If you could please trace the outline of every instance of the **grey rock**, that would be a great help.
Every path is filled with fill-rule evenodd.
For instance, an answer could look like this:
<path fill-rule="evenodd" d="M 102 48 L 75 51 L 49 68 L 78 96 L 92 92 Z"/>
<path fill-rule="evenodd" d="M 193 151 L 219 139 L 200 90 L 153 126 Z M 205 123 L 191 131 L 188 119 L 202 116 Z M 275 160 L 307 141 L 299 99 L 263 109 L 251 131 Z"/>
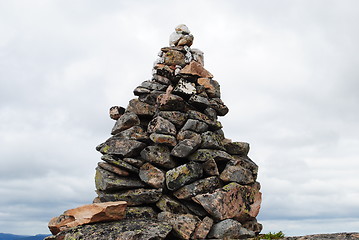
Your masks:
<path fill-rule="evenodd" d="M 147 94 L 143 94 L 138 97 L 139 101 L 152 105 L 156 105 L 157 104 L 157 100 L 158 96 L 165 93 L 164 91 L 158 91 L 154 90 L 156 91 L 151 91 L 151 92 Z"/>
<path fill-rule="evenodd" d="M 171 83 L 171 81 L 167 78 L 163 76 L 158 75 L 154 74 L 156 75 L 153 75 L 153 80 L 159 83 L 166 85 L 170 85 Z"/>
<path fill-rule="evenodd" d="M 201 148 L 209 149 L 213 149 L 224 150 L 224 148 L 222 142 L 222 136 L 211 131 L 208 131 L 201 134 L 202 141 L 201 146 Z"/>
<path fill-rule="evenodd" d="M 202 164 L 204 173 L 206 174 L 204 175 L 214 176 L 218 176 L 219 174 L 219 172 L 217 164 L 215 160 L 214 159 L 210 159 L 206 161 Z"/>
<path fill-rule="evenodd" d="M 209 107 L 204 110 L 204 114 L 205 114 L 213 121 L 217 120 L 217 112 L 212 108 Z"/>
<path fill-rule="evenodd" d="M 182 130 L 189 130 L 194 131 L 198 133 L 200 133 L 204 132 L 208 130 L 208 125 L 205 123 L 201 121 L 192 119 L 188 119 L 182 128 Z"/>
<path fill-rule="evenodd" d="M 172 191 L 177 189 L 202 177 L 203 173 L 203 170 L 201 164 L 195 162 L 191 162 L 186 164 L 185 164 L 172 169 L 166 172 L 166 184 L 168 189 Z"/>
<path fill-rule="evenodd" d="M 183 130 L 183 129 L 179 131 L 177 135 L 177 140 L 181 141 L 187 139 L 199 139 L 197 140 L 201 141 L 201 137 L 200 134 L 197 133 L 193 131 L 189 130 Z"/>
<path fill-rule="evenodd" d="M 166 212 L 177 213 L 177 214 L 181 213 L 185 214 L 190 212 L 188 208 L 180 202 L 177 200 L 170 197 L 166 195 L 162 195 L 162 196 L 156 204 L 156 205 L 161 211 Z"/>
<path fill-rule="evenodd" d="M 165 173 L 161 170 L 149 163 L 146 163 L 140 167 L 139 176 L 142 181 L 155 188 L 163 188 L 164 186 L 165 177 Z"/>
<path fill-rule="evenodd" d="M 140 124 L 140 121 L 137 115 L 131 112 L 126 112 L 128 113 L 124 113 L 116 122 L 112 130 L 111 134 L 114 135 L 122 131 L 132 127 Z"/>
<path fill-rule="evenodd" d="M 220 98 L 221 94 L 220 93 L 220 87 L 219 83 L 215 80 L 207 78 L 199 78 L 197 81 L 198 84 L 204 86 L 206 90 L 206 92 L 210 98 Z"/>
<path fill-rule="evenodd" d="M 172 135 L 176 135 L 177 132 L 174 124 L 168 120 L 159 116 L 158 116 L 154 118 L 153 118 L 148 125 L 148 127 L 147 131 L 150 133 L 156 133 Z"/>
<path fill-rule="evenodd" d="M 168 147 L 161 145 L 155 145 L 153 146 L 149 146 L 143 149 L 140 154 L 143 159 L 158 166 L 165 168 L 173 168 L 177 165 L 170 155 L 170 151 Z"/>
<path fill-rule="evenodd" d="M 213 220 L 207 216 L 204 219 L 197 224 L 196 229 L 195 229 L 191 239 L 205 239 L 211 229 L 213 224 Z"/>
<path fill-rule="evenodd" d="M 127 163 L 138 168 L 142 166 L 144 163 L 144 161 L 140 159 L 132 158 L 123 158 L 122 160 Z"/>
<path fill-rule="evenodd" d="M 242 156 L 247 156 L 248 153 L 250 148 L 248 143 L 244 142 L 229 142 L 224 145 L 224 146 L 227 152 L 230 154 Z"/>
<path fill-rule="evenodd" d="M 140 96 L 142 95 L 151 93 L 151 90 L 147 88 L 140 86 L 139 86 L 135 88 L 133 92 L 135 96 Z"/>
<path fill-rule="evenodd" d="M 194 83 L 186 81 L 187 80 L 181 79 L 180 80 L 176 86 L 173 91 L 174 94 L 177 94 L 181 96 L 190 96 L 194 94 L 196 94 L 196 87 Z"/>
<path fill-rule="evenodd" d="M 187 115 L 188 114 L 177 111 L 160 111 L 158 115 L 168 120 L 174 124 L 177 128 L 179 128 L 183 126 L 187 119 Z"/>
<path fill-rule="evenodd" d="M 143 143 L 135 140 L 130 140 L 124 139 L 126 140 L 112 139 L 108 139 L 99 151 L 103 154 L 109 154 L 118 155 L 122 157 L 132 157 L 138 155 L 141 150 L 147 146 Z"/>
<path fill-rule="evenodd" d="M 142 82 L 141 87 L 146 88 L 150 90 L 153 90 L 162 91 L 166 90 L 167 86 L 167 85 L 156 82 L 156 81 L 149 80 L 147 81 Z"/>
<path fill-rule="evenodd" d="M 225 168 L 220 175 L 220 179 L 225 182 L 236 182 L 240 184 L 250 184 L 255 182 L 255 179 L 254 179 L 251 171 L 243 167 L 239 164 L 238 165 L 239 161 L 234 160 L 230 160 L 227 164 Z"/>
<path fill-rule="evenodd" d="M 189 160 L 203 162 L 207 161 L 212 159 L 218 161 L 228 161 L 233 160 L 233 157 L 224 151 L 220 150 L 208 149 L 198 149 L 198 150 L 189 156 Z"/>
<path fill-rule="evenodd" d="M 213 225 L 213 226 L 208 236 L 210 238 L 222 239 L 227 238 L 238 239 L 238 238 L 242 239 L 245 238 L 254 237 L 255 233 L 244 228 L 238 221 L 231 219 L 227 219 Z"/>
<path fill-rule="evenodd" d="M 173 193 L 176 198 L 180 199 L 187 199 L 199 194 L 213 191 L 221 186 L 220 182 L 218 177 L 214 176 L 213 176 L 211 177 L 210 177 L 198 180 L 190 184 L 183 186 Z"/>
<path fill-rule="evenodd" d="M 129 174 L 129 172 L 113 165 L 105 162 L 99 162 L 98 164 L 98 168 L 99 167 L 103 169 L 118 175 L 119 176 L 128 176 Z"/>
<path fill-rule="evenodd" d="M 187 157 L 192 153 L 200 146 L 201 142 L 201 138 L 196 138 L 198 139 L 193 138 L 191 139 L 186 139 L 181 141 L 172 149 L 171 154 L 173 156 L 183 158 Z"/>
<path fill-rule="evenodd" d="M 126 210 L 126 219 L 139 219 L 137 218 L 146 219 L 153 219 L 157 218 L 157 212 L 151 207 L 146 206 L 144 207 L 138 207 L 135 206 L 131 207 L 127 207 Z"/>
<path fill-rule="evenodd" d="M 189 103 L 200 109 L 204 109 L 203 110 L 209 106 L 210 106 L 210 104 L 209 100 L 205 97 L 203 97 L 199 95 L 192 95 L 189 100 Z"/>
<path fill-rule="evenodd" d="M 101 202 L 116 201 L 126 201 L 128 206 L 138 206 L 138 205 L 154 203 L 158 201 L 162 195 L 162 189 L 153 189 L 137 188 L 139 189 L 124 190 L 111 193 L 109 193 L 102 191 L 97 191 L 98 195 L 98 199 L 99 198 Z"/>
<path fill-rule="evenodd" d="M 156 107 L 153 105 L 152 105 L 139 101 L 139 99 L 132 99 L 129 103 L 129 104 L 126 110 L 128 112 L 132 112 L 140 116 L 152 116 L 154 115 L 156 111 Z"/>
<path fill-rule="evenodd" d="M 175 137 L 171 135 L 164 134 L 152 133 L 150 136 L 150 138 L 154 143 L 167 145 L 168 146 L 173 147 L 177 145 L 177 141 Z"/>
<path fill-rule="evenodd" d="M 148 135 L 141 126 L 134 126 L 130 128 L 129 128 L 118 133 L 113 137 L 112 138 L 112 139 L 116 139 L 123 140 L 125 139 L 142 141 L 146 141 L 149 139 Z"/>
<path fill-rule="evenodd" d="M 228 113 L 229 109 L 228 108 L 223 102 L 220 98 L 213 98 L 209 100 L 210 104 L 210 107 L 214 109 L 217 112 L 218 116 L 224 116 Z"/>
<path fill-rule="evenodd" d="M 172 224 L 174 236 L 172 237 L 171 235 L 171 239 L 184 239 L 188 240 L 191 236 L 200 220 L 198 217 L 191 214 L 174 214 L 167 212 L 162 212 L 158 214 L 158 220 Z"/>
<path fill-rule="evenodd" d="M 110 164 L 130 172 L 138 173 L 139 171 L 139 169 L 124 161 L 120 159 L 114 158 L 113 156 L 109 155 L 106 154 L 101 157 L 102 160 L 105 161 Z"/>
<path fill-rule="evenodd" d="M 110 118 L 114 120 L 118 120 L 121 116 L 123 113 L 124 115 L 125 109 L 122 107 L 118 106 L 114 106 L 112 107 L 111 107 L 109 111 L 110 117 Z"/>

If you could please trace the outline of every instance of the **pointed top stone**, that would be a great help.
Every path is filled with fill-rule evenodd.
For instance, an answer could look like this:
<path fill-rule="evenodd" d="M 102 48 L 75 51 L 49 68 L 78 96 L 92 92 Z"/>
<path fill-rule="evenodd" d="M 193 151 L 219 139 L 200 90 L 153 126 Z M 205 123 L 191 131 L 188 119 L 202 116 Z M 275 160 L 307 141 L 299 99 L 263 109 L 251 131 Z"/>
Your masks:
<path fill-rule="evenodd" d="M 170 38 L 169 43 L 171 47 L 180 46 L 191 46 L 193 42 L 193 38 L 194 38 L 192 34 L 190 34 L 190 30 L 188 28 L 185 24 L 180 24 L 175 28 L 175 32 L 173 32 L 170 36 Z"/>

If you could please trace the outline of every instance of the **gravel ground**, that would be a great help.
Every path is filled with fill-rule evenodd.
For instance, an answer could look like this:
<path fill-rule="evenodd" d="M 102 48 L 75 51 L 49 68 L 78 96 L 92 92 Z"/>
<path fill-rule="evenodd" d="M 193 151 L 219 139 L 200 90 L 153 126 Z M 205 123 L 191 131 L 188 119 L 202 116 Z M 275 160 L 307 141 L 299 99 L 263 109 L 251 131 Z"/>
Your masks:
<path fill-rule="evenodd" d="M 333 234 L 319 234 L 303 236 L 287 237 L 283 238 L 283 240 L 335 240 L 359 240 L 359 233 L 335 233 Z"/>

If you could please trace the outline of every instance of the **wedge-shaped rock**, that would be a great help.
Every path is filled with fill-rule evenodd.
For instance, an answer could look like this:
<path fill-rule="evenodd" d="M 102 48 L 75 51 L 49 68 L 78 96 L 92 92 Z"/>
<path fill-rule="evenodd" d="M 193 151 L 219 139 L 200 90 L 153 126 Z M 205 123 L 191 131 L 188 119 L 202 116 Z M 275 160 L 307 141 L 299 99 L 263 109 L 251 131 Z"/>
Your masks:
<path fill-rule="evenodd" d="M 240 219 L 249 216 L 256 217 L 259 211 L 257 206 L 260 206 L 261 199 L 256 196 L 259 190 L 250 186 L 243 186 L 237 183 L 230 183 L 222 188 L 217 190 L 212 193 L 208 193 L 200 194 L 192 198 L 196 202 L 202 205 L 207 212 L 217 220 L 222 220 L 230 218 L 236 218 Z"/>
<path fill-rule="evenodd" d="M 141 166 L 139 174 L 139 176 L 142 181 L 155 188 L 163 188 L 164 186 L 165 177 L 165 173 L 161 170 L 149 163 L 145 163 L 145 164 Z"/>
<path fill-rule="evenodd" d="M 167 222 L 172 225 L 173 228 L 174 238 L 171 239 L 182 239 L 189 240 L 191 236 L 195 229 L 197 224 L 200 220 L 198 217 L 191 214 L 174 214 L 167 212 L 161 212 L 158 216 L 158 220 L 165 222 Z"/>
<path fill-rule="evenodd" d="M 109 154 L 118 155 L 122 157 L 130 157 L 138 155 L 141 151 L 142 149 L 146 147 L 146 144 L 135 140 L 130 140 L 126 139 L 122 140 L 114 138 L 110 139 L 106 141 L 100 150 L 101 154 Z"/>
<path fill-rule="evenodd" d="M 151 90 L 155 90 L 162 91 L 166 89 L 167 87 L 167 85 L 161 84 L 155 81 L 149 80 L 142 82 L 141 87 L 147 88 L 147 89 Z"/>
<path fill-rule="evenodd" d="M 137 99 L 132 99 L 129 103 L 128 107 L 127 107 L 126 111 L 136 113 L 134 114 L 145 116 L 152 116 L 155 114 L 156 108 L 154 105 L 152 105 L 142 102 Z"/>
<path fill-rule="evenodd" d="M 243 206 L 242 210 L 239 215 L 238 215 L 234 218 L 240 222 L 244 222 L 252 220 L 258 215 L 260 208 L 262 196 L 261 192 L 259 191 L 260 187 L 260 185 L 257 181 L 256 183 L 249 186 L 246 186 L 248 190 L 246 196 L 246 202 L 248 203 L 244 208 Z"/>
<path fill-rule="evenodd" d="M 165 52 L 163 57 L 164 59 L 164 63 L 167 65 L 178 65 L 183 66 L 186 64 L 185 61 L 185 56 L 182 52 L 172 49 L 169 50 Z"/>
<path fill-rule="evenodd" d="M 95 181 L 96 189 L 103 191 L 111 191 L 124 189 L 145 187 L 145 184 L 138 179 L 126 177 L 121 177 L 114 174 L 101 168 L 97 167 L 96 170 Z"/>
<path fill-rule="evenodd" d="M 132 158 L 123 158 L 122 160 L 127 163 L 131 165 L 139 168 L 140 167 L 144 164 L 144 161 L 140 159 Z"/>
<path fill-rule="evenodd" d="M 199 63 L 195 61 L 191 61 L 190 64 L 186 65 L 180 72 L 182 74 L 194 75 L 199 77 L 206 78 L 213 78 L 213 75 L 208 71 Z"/>
<path fill-rule="evenodd" d="M 221 150 L 207 149 L 198 149 L 196 152 L 189 156 L 189 160 L 203 162 L 210 160 L 223 161 L 229 161 L 233 159 L 233 157 L 227 153 Z"/>
<path fill-rule="evenodd" d="M 214 109 L 217 113 L 218 116 L 224 116 L 228 113 L 229 109 L 228 108 L 223 102 L 220 98 L 213 98 L 209 100 L 210 102 L 210 107 Z"/>
<path fill-rule="evenodd" d="M 219 174 L 219 172 L 217 164 L 214 159 L 210 159 L 203 163 L 203 170 L 205 174 L 205 175 L 214 176 L 218 176 Z"/>
<path fill-rule="evenodd" d="M 168 189 L 172 191 L 177 189 L 202 177 L 203 173 L 202 165 L 196 162 L 192 162 L 185 164 L 172 169 L 166 172 L 166 184 Z"/>
<path fill-rule="evenodd" d="M 97 203 L 81 206 L 77 208 L 68 210 L 58 217 L 52 218 L 49 223 L 48 226 L 53 235 L 57 234 L 62 231 L 78 226 L 91 223 L 113 221 L 120 220 L 125 217 L 125 212 L 127 204 L 123 201 L 119 201 L 115 202 Z"/>
<path fill-rule="evenodd" d="M 171 225 L 165 222 L 161 222 L 153 219 L 124 219 L 116 222 L 100 223 L 80 226 L 60 233 L 53 239 L 58 240 L 83 239 L 90 240 L 148 240 L 161 240 L 165 239 L 172 229 Z"/>
<path fill-rule="evenodd" d="M 168 146 L 173 147 L 177 145 L 177 141 L 175 137 L 171 135 L 164 134 L 152 133 L 150 136 L 151 141 L 155 142 L 154 143 L 167 145 Z"/>
<path fill-rule="evenodd" d="M 144 94 L 140 95 L 138 99 L 139 99 L 139 101 L 152 105 L 156 105 L 158 96 L 165 93 L 164 91 L 158 91 L 154 90 L 156 91 L 152 91 L 148 94 Z"/>
<path fill-rule="evenodd" d="M 173 77 L 174 72 L 173 69 L 172 69 L 168 66 L 164 64 L 156 64 L 154 67 L 154 74 L 165 77 L 165 78 L 172 79 Z"/>
<path fill-rule="evenodd" d="M 144 207 L 130 207 L 130 206 L 126 208 L 126 219 L 137 219 L 139 218 L 144 219 L 142 218 L 151 219 L 151 218 L 153 219 L 157 218 L 157 212 L 151 207 L 146 206 Z"/>
<path fill-rule="evenodd" d="M 220 87 L 219 83 L 215 80 L 206 78 L 198 78 L 197 81 L 198 84 L 204 86 L 209 97 L 214 98 L 220 98 Z"/>
<path fill-rule="evenodd" d="M 230 160 L 227 164 L 225 168 L 220 175 L 220 179 L 224 181 L 225 182 L 236 182 L 243 185 L 252 183 L 256 182 L 251 171 L 243 167 L 239 164 L 239 161 L 234 160 Z"/>
<path fill-rule="evenodd" d="M 235 164 L 238 165 L 239 165 L 251 171 L 253 175 L 254 180 L 256 180 L 258 172 L 258 165 L 252 161 L 249 157 L 243 157 L 235 155 L 232 155 L 232 156 L 235 160 Z"/>
<path fill-rule="evenodd" d="M 190 212 L 188 208 L 180 202 L 166 195 L 163 195 L 160 199 L 156 204 L 156 205 L 161 211 L 175 213 L 184 213 L 182 214 L 188 213 Z"/>
<path fill-rule="evenodd" d="M 203 219 L 203 220 L 198 223 L 194 232 L 191 239 L 205 239 L 208 234 L 210 231 L 213 224 L 213 220 L 207 216 Z"/>
<path fill-rule="evenodd" d="M 224 148 L 222 142 L 222 137 L 221 135 L 211 131 L 208 131 L 201 134 L 202 141 L 201 146 L 201 148 L 208 149 L 213 149 L 224 150 Z"/>
<path fill-rule="evenodd" d="M 132 140 L 145 141 L 149 139 L 148 135 L 141 126 L 134 126 L 130 128 L 125 130 L 118 133 L 114 136 L 112 138 L 121 140 L 126 139 Z"/>
<path fill-rule="evenodd" d="M 200 146 L 201 142 L 201 138 L 196 138 L 198 139 L 186 139 L 181 141 L 172 149 L 171 154 L 173 156 L 183 158 L 187 157 L 192 153 Z"/>
<path fill-rule="evenodd" d="M 102 160 L 105 161 L 110 164 L 121 168 L 131 172 L 138 173 L 139 171 L 139 169 L 133 166 L 125 161 L 124 161 L 120 159 L 115 159 L 113 156 L 109 155 L 106 154 L 101 157 Z"/>
<path fill-rule="evenodd" d="M 176 86 L 173 91 L 173 93 L 183 96 L 189 96 L 195 94 L 196 94 L 196 88 L 195 83 L 192 83 L 187 81 L 183 79 L 181 79 Z"/>
<path fill-rule="evenodd" d="M 101 168 L 118 175 L 119 176 L 128 176 L 129 174 L 129 172 L 113 165 L 105 162 L 100 162 L 99 161 L 98 166 Z"/>
<path fill-rule="evenodd" d="M 201 121 L 192 119 L 188 119 L 182 128 L 183 132 L 185 130 L 190 130 L 195 132 L 200 133 L 204 132 L 208 130 L 208 125 L 205 123 Z"/>
<path fill-rule="evenodd" d="M 168 120 L 174 124 L 177 128 L 179 128 L 183 126 L 187 119 L 187 115 L 188 114 L 177 111 L 160 111 L 158 115 Z"/>
<path fill-rule="evenodd" d="M 176 129 L 175 125 L 168 120 L 163 118 L 159 116 L 156 117 L 150 121 L 147 131 L 150 133 L 155 133 L 171 135 L 176 135 L 177 132 Z"/>
<path fill-rule="evenodd" d="M 143 149 L 140 154 L 143 159 L 155 165 L 165 168 L 173 168 L 176 166 L 176 162 L 174 161 L 170 155 L 170 151 L 168 147 L 161 145 L 152 145 L 154 146 L 149 146 Z"/>
<path fill-rule="evenodd" d="M 192 95 L 189 100 L 189 103 L 196 107 L 200 109 L 201 109 L 205 110 L 204 109 L 210 106 L 210 102 L 209 102 L 208 98 L 198 95 Z"/>
<path fill-rule="evenodd" d="M 244 228 L 238 221 L 231 219 L 227 219 L 215 224 L 214 224 L 209 234 L 208 233 L 208 238 L 223 239 L 228 239 L 226 238 L 233 239 L 244 239 L 252 237 L 256 236 L 255 235 L 255 233 Z"/>
<path fill-rule="evenodd" d="M 98 195 L 99 198 L 101 202 L 116 201 L 126 201 L 128 206 L 136 206 L 144 204 L 154 203 L 157 202 L 162 195 L 162 189 L 150 189 L 138 188 L 140 189 L 126 190 L 120 191 L 113 193 L 108 193 L 101 191 L 97 191 Z"/>
<path fill-rule="evenodd" d="M 132 127 L 140 124 L 140 121 L 138 117 L 135 113 L 130 112 L 126 112 L 117 120 L 112 130 L 111 134 L 114 135 L 122 131 Z"/>
<path fill-rule="evenodd" d="M 224 145 L 224 146 L 227 152 L 230 154 L 242 156 L 247 156 L 248 153 L 250 148 L 248 143 L 244 142 L 229 142 Z"/>
<path fill-rule="evenodd" d="M 179 199 L 187 199 L 199 194 L 212 192 L 216 189 L 220 187 L 220 182 L 218 177 L 214 176 L 206 178 L 202 179 L 201 179 L 190 184 L 184 186 L 174 192 L 174 196 L 178 198 Z"/>
<path fill-rule="evenodd" d="M 177 140 L 180 141 L 187 139 L 196 139 L 200 141 L 201 139 L 201 138 L 200 134 L 197 133 L 193 131 L 189 130 L 180 130 L 177 135 Z"/>
<path fill-rule="evenodd" d="M 185 103 L 183 99 L 179 96 L 172 94 L 160 94 L 157 99 L 157 103 L 159 104 L 159 108 L 160 110 L 171 111 L 183 111 L 185 108 Z"/>

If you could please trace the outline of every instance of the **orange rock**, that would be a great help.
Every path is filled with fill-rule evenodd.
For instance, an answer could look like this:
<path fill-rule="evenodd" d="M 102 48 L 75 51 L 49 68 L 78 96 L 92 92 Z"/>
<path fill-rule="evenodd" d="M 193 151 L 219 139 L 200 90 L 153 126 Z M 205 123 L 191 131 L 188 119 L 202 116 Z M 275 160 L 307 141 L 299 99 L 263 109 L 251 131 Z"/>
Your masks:
<path fill-rule="evenodd" d="M 104 222 L 120 220 L 125 217 L 125 211 L 128 204 L 124 201 L 119 201 L 115 202 L 96 203 L 80 206 L 80 207 L 68 210 L 58 217 L 52 218 L 49 223 L 48 226 L 52 234 L 56 235 L 58 233 L 67 229 L 86 224 L 100 222 Z"/>
<path fill-rule="evenodd" d="M 191 61 L 190 63 L 183 68 L 180 72 L 180 73 L 185 74 L 195 75 L 200 77 L 203 78 L 213 78 L 213 75 L 208 71 L 199 63 L 195 61 Z"/>

